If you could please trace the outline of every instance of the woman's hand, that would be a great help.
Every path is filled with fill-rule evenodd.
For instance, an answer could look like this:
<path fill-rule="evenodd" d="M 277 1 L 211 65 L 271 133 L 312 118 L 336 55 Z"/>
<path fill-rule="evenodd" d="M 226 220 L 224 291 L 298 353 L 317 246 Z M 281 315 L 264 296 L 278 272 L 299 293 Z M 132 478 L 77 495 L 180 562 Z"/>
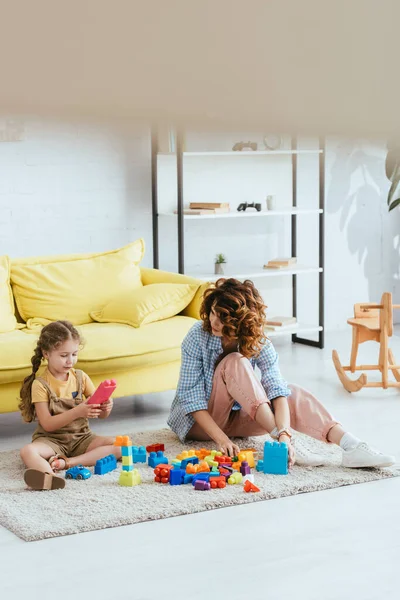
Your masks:
<path fill-rule="evenodd" d="M 289 437 L 285 435 L 281 435 L 279 438 L 279 442 L 283 442 L 287 444 L 288 448 L 288 465 L 289 469 L 291 469 L 295 463 L 295 452 L 290 439 Z"/>
<path fill-rule="evenodd" d="M 224 435 L 214 440 L 217 446 L 217 450 L 221 451 L 224 455 L 228 456 L 233 457 L 238 455 L 240 451 L 239 447 L 230 440 L 228 436 Z"/>
<path fill-rule="evenodd" d="M 97 404 L 88 404 L 89 397 L 85 402 L 81 403 L 79 406 L 75 407 L 76 412 L 77 410 L 78 417 L 89 418 L 98 418 L 101 414 L 101 405 Z"/>

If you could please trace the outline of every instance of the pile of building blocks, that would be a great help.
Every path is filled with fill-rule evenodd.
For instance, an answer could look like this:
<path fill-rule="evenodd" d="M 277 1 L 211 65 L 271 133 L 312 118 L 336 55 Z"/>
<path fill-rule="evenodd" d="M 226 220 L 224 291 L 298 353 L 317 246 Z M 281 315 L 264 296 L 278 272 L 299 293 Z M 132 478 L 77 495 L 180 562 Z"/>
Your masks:
<path fill-rule="evenodd" d="M 122 470 L 119 479 L 119 484 L 128 487 L 132 487 L 141 483 L 141 477 L 139 471 L 133 468 L 133 448 L 131 440 L 128 436 L 117 436 L 114 445 L 121 447 L 122 463 Z"/>
<path fill-rule="evenodd" d="M 266 441 L 264 444 L 264 448 L 263 459 L 257 462 L 256 470 L 265 474 L 280 474 L 284 475 L 288 474 L 288 446 L 284 443 Z"/>

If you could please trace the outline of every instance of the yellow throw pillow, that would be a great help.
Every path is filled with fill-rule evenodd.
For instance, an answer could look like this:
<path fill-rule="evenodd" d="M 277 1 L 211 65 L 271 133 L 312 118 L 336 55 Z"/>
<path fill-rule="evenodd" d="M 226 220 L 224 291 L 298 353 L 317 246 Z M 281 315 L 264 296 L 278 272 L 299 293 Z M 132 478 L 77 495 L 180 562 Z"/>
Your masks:
<path fill-rule="evenodd" d="M 10 284 L 10 264 L 8 256 L 0 256 L 0 333 L 12 331 L 17 328 L 17 323 L 14 312 L 14 306 L 12 292 Z"/>
<path fill-rule="evenodd" d="M 11 281 L 15 298 L 20 315 L 26 321 L 31 318 L 53 320 L 66 319 L 77 325 L 91 322 L 90 312 L 99 310 L 114 298 L 126 292 L 131 292 L 142 286 L 139 264 L 144 254 L 144 242 L 140 239 L 120 249 L 100 254 L 58 257 L 54 260 L 49 257 L 40 262 L 32 263 L 32 259 L 28 259 L 26 264 L 11 264 Z"/>
<path fill-rule="evenodd" d="M 178 314 L 191 302 L 199 286 L 198 284 L 185 284 L 162 283 L 147 285 L 133 291 L 117 296 L 100 311 L 94 311 L 90 314 L 93 320 L 100 322 L 122 323 L 130 325 L 136 328 L 149 323 L 169 318 Z"/>

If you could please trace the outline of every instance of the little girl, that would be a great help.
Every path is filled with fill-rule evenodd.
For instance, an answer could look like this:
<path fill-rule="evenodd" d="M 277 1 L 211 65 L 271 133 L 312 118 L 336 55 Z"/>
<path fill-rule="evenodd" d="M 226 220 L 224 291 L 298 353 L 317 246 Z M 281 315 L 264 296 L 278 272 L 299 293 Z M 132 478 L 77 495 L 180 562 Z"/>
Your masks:
<path fill-rule="evenodd" d="M 81 345 L 80 334 L 69 321 L 55 321 L 43 327 L 32 359 L 32 374 L 25 378 L 20 393 L 21 400 L 19 407 L 25 422 L 31 422 L 37 418 L 39 424 L 32 438 L 32 442 L 21 449 L 20 454 L 27 468 L 24 474 L 24 479 L 27 485 L 36 490 L 59 489 L 65 487 L 65 480 L 53 473 L 81 464 L 88 466 L 94 465 L 96 461 L 112 453 L 120 458 L 120 449 L 112 445 L 115 438 L 98 436 L 90 431 L 88 418 L 107 418 L 111 412 L 113 404 L 112 399 L 102 404 L 88 404 L 88 400 L 95 390 L 93 383 L 84 372 L 73 368 L 77 361 L 78 351 Z M 47 367 L 40 377 L 35 377 L 43 359 L 47 359 Z"/>

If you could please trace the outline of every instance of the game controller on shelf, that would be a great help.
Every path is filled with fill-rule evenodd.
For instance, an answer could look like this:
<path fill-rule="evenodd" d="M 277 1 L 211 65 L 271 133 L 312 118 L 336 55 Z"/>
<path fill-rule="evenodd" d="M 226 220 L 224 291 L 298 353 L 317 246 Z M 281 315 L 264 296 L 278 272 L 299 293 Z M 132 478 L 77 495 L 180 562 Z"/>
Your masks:
<path fill-rule="evenodd" d="M 237 209 L 238 212 L 246 211 L 247 208 L 255 208 L 259 213 L 262 209 L 262 207 L 261 203 L 251 203 L 243 202 L 245 203 L 240 203 Z"/>

